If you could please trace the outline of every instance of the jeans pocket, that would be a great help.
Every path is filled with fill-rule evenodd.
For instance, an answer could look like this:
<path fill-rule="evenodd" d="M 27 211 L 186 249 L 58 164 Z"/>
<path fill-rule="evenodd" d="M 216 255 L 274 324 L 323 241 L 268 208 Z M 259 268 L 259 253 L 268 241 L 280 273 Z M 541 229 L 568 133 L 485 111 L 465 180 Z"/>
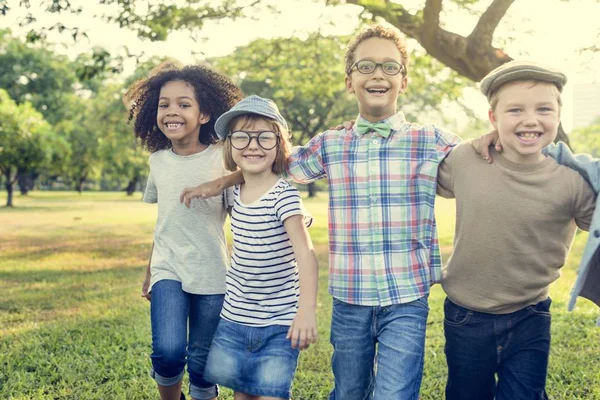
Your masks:
<path fill-rule="evenodd" d="M 444 303 L 444 323 L 453 326 L 462 326 L 467 324 L 473 315 L 473 311 L 467 309 L 459 306 L 450 301 L 447 297 Z"/>
<path fill-rule="evenodd" d="M 549 296 L 548 298 L 533 305 L 527 306 L 527 310 L 534 314 L 544 316 L 551 317 L 550 308 L 550 306 L 552 301 Z"/>

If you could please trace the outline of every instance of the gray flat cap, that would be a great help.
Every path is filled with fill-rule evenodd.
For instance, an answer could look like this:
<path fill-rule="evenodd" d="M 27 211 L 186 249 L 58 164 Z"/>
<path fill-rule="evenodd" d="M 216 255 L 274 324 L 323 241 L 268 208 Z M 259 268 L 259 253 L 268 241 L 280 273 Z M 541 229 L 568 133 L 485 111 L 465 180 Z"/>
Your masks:
<path fill-rule="evenodd" d="M 520 80 L 535 80 L 555 84 L 561 92 L 567 81 L 566 75 L 561 72 L 541 65 L 536 63 L 525 61 L 510 61 L 493 70 L 483 78 L 480 84 L 480 91 L 490 100 L 491 96 L 503 85 L 509 82 Z"/>
<path fill-rule="evenodd" d="M 256 95 L 251 95 L 238 102 L 231 109 L 220 116 L 215 123 L 215 131 L 221 139 L 225 138 L 229 133 L 227 130 L 231 121 L 236 117 L 245 114 L 257 114 L 274 120 L 281 124 L 287 131 L 289 129 L 285 120 L 279 111 L 277 106 L 272 100 L 260 97 Z"/>

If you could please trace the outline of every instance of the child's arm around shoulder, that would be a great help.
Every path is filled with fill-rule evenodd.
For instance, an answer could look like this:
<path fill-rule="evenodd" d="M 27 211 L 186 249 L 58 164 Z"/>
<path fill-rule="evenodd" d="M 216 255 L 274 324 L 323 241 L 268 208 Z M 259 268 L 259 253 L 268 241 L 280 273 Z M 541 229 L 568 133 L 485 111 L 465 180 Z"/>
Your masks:
<path fill-rule="evenodd" d="M 435 142 L 437 154 L 440 161 L 444 159 L 456 145 L 458 145 L 462 140 L 459 136 L 451 132 L 439 127 L 435 125 L 426 125 L 424 128 L 433 132 L 435 136 Z"/>
<path fill-rule="evenodd" d="M 322 160 L 322 153 L 325 136 L 330 132 L 336 131 L 325 131 L 313 137 L 309 142 L 302 146 L 294 146 L 288 160 L 288 165 L 284 175 L 285 179 L 290 179 L 298 183 L 304 184 L 313 182 L 326 176 L 325 169 Z"/>
<path fill-rule="evenodd" d="M 600 159 L 594 158 L 587 154 L 573 154 L 567 145 L 560 141 L 558 144 L 551 144 L 543 150 L 545 153 L 553 158 L 559 163 L 577 171 L 592 187 L 596 193 L 600 192 Z"/>
<path fill-rule="evenodd" d="M 239 170 L 209 182 L 207 182 L 191 188 L 185 188 L 180 195 L 180 203 L 184 203 L 186 207 L 190 208 L 191 201 L 198 198 L 203 199 L 217 196 L 234 185 L 243 183 L 244 179 L 241 170 Z"/>

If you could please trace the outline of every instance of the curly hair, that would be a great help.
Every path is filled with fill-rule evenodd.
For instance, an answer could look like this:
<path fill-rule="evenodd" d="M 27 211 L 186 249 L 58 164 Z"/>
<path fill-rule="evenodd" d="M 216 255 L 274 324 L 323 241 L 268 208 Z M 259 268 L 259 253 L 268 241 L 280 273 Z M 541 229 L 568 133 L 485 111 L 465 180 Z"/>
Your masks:
<path fill-rule="evenodd" d="M 236 103 L 243 98 L 243 92 L 229 78 L 203 65 L 193 65 L 183 66 L 169 61 L 160 64 L 151 71 L 147 77 L 136 82 L 129 87 L 123 98 L 124 103 L 129 110 L 128 124 L 133 118 L 135 136 L 141 140 L 143 146 L 152 152 L 172 147 L 170 140 L 160 131 L 157 125 L 157 116 L 160 93 L 161 88 L 170 81 L 184 81 L 192 87 L 201 112 L 208 114 L 210 118 L 209 122 L 202 125 L 199 134 L 199 142 L 207 145 L 219 141 L 214 129 L 214 125 L 219 116 L 230 109 Z"/>
<path fill-rule="evenodd" d="M 395 29 L 385 27 L 381 25 L 375 24 L 365 28 L 352 39 L 347 48 L 345 56 L 345 70 L 347 74 L 350 74 L 350 70 L 355 62 L 355 55 L 358 45 L 362 42 L 373 37 L 385 39 L 392 41 L 396 46 L 400 53 L 403 67 L 402 73 L 405 77 L 408 72 L 408 51 L 404 37 Z"/>

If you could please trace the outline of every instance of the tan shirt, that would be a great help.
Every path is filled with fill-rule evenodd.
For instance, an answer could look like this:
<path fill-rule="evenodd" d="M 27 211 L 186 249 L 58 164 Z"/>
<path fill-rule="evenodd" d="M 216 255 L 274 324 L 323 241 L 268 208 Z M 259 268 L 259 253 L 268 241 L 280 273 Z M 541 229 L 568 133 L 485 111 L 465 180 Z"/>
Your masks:
<path fill-rule="evenodd" d="M 456 197 L 456 225 L 453 254 L 442 270 L 442 285 L 450 300 L 472 310 L 497 314 L 510 313 L 543 300 L 548 296 L 548 286 L 560 276 L 559 270 L 564 264 L 577 227 L 588 230 L 595 204 L 595 192 L 578 173 L 547 158 L 536 165 L 514 164 L 492 149 L 493 163 L 488 165 L 473 149 L 469 142 L 464 142 L 455 148 L 440 166 L 438 177 L 438 194 L 449 198 Z"/>

